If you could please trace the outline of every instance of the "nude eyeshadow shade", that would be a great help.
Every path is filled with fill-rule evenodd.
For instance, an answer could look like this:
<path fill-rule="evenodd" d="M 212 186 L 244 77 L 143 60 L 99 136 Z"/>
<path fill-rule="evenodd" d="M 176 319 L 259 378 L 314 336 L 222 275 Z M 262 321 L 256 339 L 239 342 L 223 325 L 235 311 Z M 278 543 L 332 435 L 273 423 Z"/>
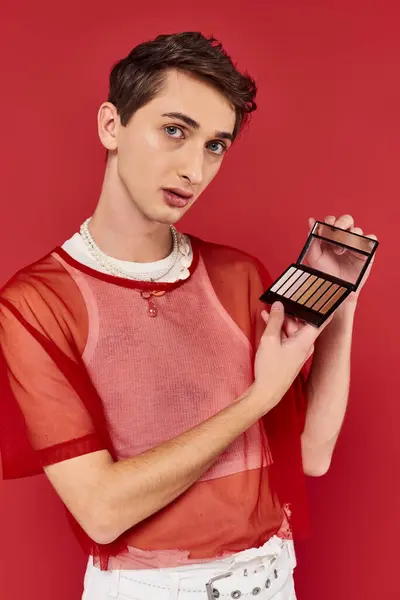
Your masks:
<path fill-rule="evenodd" d="M 370 238 L 331 226 L 321 222 L 316 222 L 303 249 L 297 262 L 293 264 L 261 295 L 260 300 L 267 304 L 271 304 L 278 300 L 284 305 L 286 313 L 318 327 L 338 308 L 351 292 L 356 290 L 378 246 L 378 242 Z M 347 253 L 345 260 L 352 261 L 354 275 L 350 281 L 339 278 L 333 267 L 340 262 Z M 334 266 L 323 271 L 311 266 L 315 257 L 315 264 L 324 264 Z M 319 259 L 325 252 L 328 257 L 332 253 L 331 259 L 324 262 Z"/>

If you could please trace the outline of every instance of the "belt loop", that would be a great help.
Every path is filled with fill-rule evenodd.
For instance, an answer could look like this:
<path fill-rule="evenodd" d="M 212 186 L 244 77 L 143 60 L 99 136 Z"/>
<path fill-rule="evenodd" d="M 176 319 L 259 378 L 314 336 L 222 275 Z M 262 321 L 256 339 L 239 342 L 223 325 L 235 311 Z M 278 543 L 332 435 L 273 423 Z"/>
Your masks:
<path fill-rule="evenodd" d="M 270 568 L 273 561 L 273 559 L 271 559 L 271 556 L 264 556 L 260 558 L 266 572 L 268 572 Z"/>
<path fill-rule="evenodd" d="M 178 600 L 178 598 L 180 587 L 180 575 L 178 572 L 174 572 L 169 574 L 169 575 L 171 579 L 170 591 L 169 600 Z"/>
<path fill-rule="evenodd" d="M 118 598 L 119 592 L 120 574 L 121 570 L 120 568 L 116 568 L 111 571 L 110 583 L 110 587 L 109 594 L 111 598 Z"/>
<path fill-rule="evenodd" d="M 289 558 L 290 558 L 293 568 L 294 569 L 296 568 L 297 564 L 296 552 L 295 551 L 294 542 L 291 540 L 287 542 Z"/>

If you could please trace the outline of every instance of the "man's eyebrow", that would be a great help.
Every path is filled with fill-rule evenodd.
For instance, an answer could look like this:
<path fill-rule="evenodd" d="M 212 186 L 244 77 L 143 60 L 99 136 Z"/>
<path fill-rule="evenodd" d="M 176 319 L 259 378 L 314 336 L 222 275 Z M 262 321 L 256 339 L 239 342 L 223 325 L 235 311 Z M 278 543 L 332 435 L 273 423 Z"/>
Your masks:
<path fill-rule="evenodd" d="M 178 119 L 186 123 L 190 127 L 194 129 L 200 129 L 200 124 L 192 118 L 182 113 L 178 112 L 171 112 L 169 113 L 165 113 L 161 116 L 174 119 Z M 215 131 L 215 137 L 229 140 L 233 143 L 233 134 L 228 132 L 222 131 Z"/>

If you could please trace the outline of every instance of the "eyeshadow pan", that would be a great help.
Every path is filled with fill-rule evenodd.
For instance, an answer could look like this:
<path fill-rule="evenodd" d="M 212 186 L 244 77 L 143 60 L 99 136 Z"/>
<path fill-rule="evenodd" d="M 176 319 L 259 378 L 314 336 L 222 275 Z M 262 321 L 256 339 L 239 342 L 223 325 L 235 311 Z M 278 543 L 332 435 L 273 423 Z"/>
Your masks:
<path fill-rule="evenodd" d="M 305 281 L 303 284 L 291 298 L 291 300 L 296 301 L 299 299 L 312 284 L 316 279 L 316 275 L 309 275 L 309 276 Z"/>
<path fill-rule="evenodd" d="M 284 283 L 282 287 L 278 289 L 277 293 L 280 295 L 284 295 L 285 293 L 301 275 L 303 271 L 299 269 L 296 269 L 295 273 Z"/>
<path fill-rule="evenodd" d="M 332 297 L 334 293 L 338 290 L 340 286 L 337 284 L 333 284 L 317 302 L 312 306 L 312 310 L 319 311 L 321 307 L 323 307 L 326 302 Z"/>
<path fill-rule="evenodd" d="M 305 281 L 309 276 L 309 273 L 305 272 L 302 273 L 302 274 L 289 289 L 284 293 L 285 297 L 289 298 L 293 297 L 292 296 L 299 288 Z"/>
<path fill-rule="evenodd" d="M 298 301 L 299 304 L 305 304 L 307 301 L 322 284 L 325 280 L 321 278 L 317 278 L 316 280 L 310 287 L 302 296 Z"/>
<path fill-rule="evenodd" d="M 320 287 L 313 295 L 305 304 L 305 306 L 311 308 L 318 300 L 327 290 L 332 284 L 330 281 L 325 281 Z"/>
<path fill-rule="evenodd" d="M 342 295 L 346 292 L 346 288 L 342 287 L 340 287 L 327 303 L 322 307 L 320 311 L 322 314 L 326 314 L 330 309 Z"/>
<path fill-rule="evenodd" d="M 283 283 L 296 271 L 296 267 L 290 267 L 287 272 L 283 274 L 281 278 L 271 287 L 271 291 L 276 292 Z"/>

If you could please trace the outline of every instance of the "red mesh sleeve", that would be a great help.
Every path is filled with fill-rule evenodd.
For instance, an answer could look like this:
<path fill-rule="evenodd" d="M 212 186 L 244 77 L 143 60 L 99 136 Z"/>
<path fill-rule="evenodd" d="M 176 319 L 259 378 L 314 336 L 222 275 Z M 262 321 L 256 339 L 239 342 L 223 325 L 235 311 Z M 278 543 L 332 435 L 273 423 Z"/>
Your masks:
<path fill-rule="evenodd" d="M 109 447 L 102 425 L 97 394 L 80 359 L 79 353 L 66 333 L 68 329 L 55 318 L 50 306 L 46 304 L 38 293 L 27 295 L 20 290 L 0 295 L 1 400 L 0 405 L 0 447 L 4 480 L 42 473 L 43 466 Z"/>

